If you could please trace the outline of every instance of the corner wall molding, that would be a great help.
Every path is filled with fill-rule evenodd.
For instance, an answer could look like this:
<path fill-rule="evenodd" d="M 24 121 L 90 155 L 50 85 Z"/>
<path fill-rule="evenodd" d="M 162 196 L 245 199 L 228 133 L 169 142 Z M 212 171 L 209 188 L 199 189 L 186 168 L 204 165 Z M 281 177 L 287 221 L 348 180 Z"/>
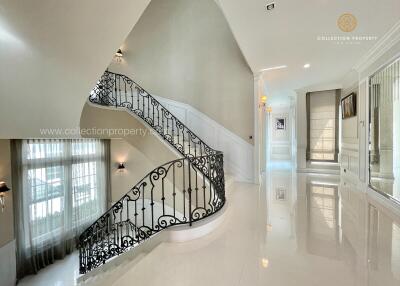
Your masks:
<path fill-rule="evenodd" d="M 398 21 L 387 33 L 383 35 L 373 47 L 358 61 L 354 68 L 358 73 L 362 73 L 364 71 L 369 67 L 400 41 L 400 21 Z"/>

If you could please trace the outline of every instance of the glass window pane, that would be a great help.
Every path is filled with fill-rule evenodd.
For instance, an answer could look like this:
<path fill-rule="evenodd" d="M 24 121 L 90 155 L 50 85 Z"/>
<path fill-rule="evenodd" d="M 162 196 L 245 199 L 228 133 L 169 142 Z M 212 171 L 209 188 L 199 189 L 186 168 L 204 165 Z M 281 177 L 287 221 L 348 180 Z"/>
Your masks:
<path fill-rule="evenodd" d="M 98 184 L 98 168 L 103 165 L 100 140 L 25 140 L 26 159 L 24 158 L 26 182 L 24 195 L 28 196 L 24 200 L 29 208 L 29 230 L 33 239 L 39 243 L 58 235 L 63 231 L 69 232 L 97 218 L 103 211 L 104 195 L 99 192 L 104 192 L 103 184 Z"/>

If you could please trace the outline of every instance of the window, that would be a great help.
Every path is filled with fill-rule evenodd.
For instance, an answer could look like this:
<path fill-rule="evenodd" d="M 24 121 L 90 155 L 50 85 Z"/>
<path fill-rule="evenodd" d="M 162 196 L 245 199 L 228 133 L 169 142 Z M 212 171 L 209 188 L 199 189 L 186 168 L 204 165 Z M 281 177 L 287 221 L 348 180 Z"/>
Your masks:
<path fill-rule="evenodd" d="M 322 161 L 337 161 L 338 153 L 338 112 L 339 94 L 338 90 L 330 90 L 328 91 L 312 92 L 307 94 L 307 122 L 308 126 L 307 130 L 308 134 L 307 155 L 307 160 Z"/>
<path fill-rule="evenodd" d="M 24 201 L 29 210 L 27 220 L 29 225 L 30 237 L 34 243 L 43 242 L 52 238 L 64 235 L 71 237 L 101 215 L 105 208 L 105 158 L 103 142 L 101 140 L 89 139 L 87 140 L 24 140 L 22 145 L 23 153 Z"/>

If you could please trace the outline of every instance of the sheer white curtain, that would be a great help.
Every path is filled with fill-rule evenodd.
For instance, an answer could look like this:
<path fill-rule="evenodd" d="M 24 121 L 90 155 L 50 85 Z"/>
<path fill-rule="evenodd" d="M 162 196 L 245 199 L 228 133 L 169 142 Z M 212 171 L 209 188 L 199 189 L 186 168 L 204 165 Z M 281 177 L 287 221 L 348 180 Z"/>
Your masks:
<path fill-rule="evenodd" d="M 19 193 L 17 197 L 19 204 L 17 209 L 18 215 L 16 219 L 19 259 L 22 276 L 28 273 L 35 273 L 41 268 L 72 251 L 75 243 L 75 239 L 87 226 L 104 213 L 106 206 L 108 177 L 107 148 L 105 141 L 96 139 L 58 140 L 35 139 L 31 140 L 21 140 L 19 148 L 20 166 Z"/>

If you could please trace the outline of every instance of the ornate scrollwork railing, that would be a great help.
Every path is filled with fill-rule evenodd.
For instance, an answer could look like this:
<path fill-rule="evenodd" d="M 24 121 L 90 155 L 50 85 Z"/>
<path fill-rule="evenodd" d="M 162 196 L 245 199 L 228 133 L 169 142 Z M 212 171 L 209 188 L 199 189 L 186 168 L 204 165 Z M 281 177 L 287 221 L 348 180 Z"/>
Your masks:
<path fill-rule="evenodd" d="M 221 209 L 225 202 L 225 193 L 223 159 L 222 152 L 215 150 L 202 141 L 196 134 L 189 129 L 157 100 L 137 84 L 126 76 L 106 71 L 91 93 L 89 99 L 94 104 L 123 108 L 141 118 L 165 140 L 179 152 L 184 157 L 164 164 L 156 168 L 149 173 L 97 220 L 80 235 L 78 244 L 80 265 L 80 274 L 86 273 L 103 264 L 108 260 L 134 247 L 144 240 L 164 229 L 172 226 L 186 224 L 190 225 L 215 213 Z"/>

